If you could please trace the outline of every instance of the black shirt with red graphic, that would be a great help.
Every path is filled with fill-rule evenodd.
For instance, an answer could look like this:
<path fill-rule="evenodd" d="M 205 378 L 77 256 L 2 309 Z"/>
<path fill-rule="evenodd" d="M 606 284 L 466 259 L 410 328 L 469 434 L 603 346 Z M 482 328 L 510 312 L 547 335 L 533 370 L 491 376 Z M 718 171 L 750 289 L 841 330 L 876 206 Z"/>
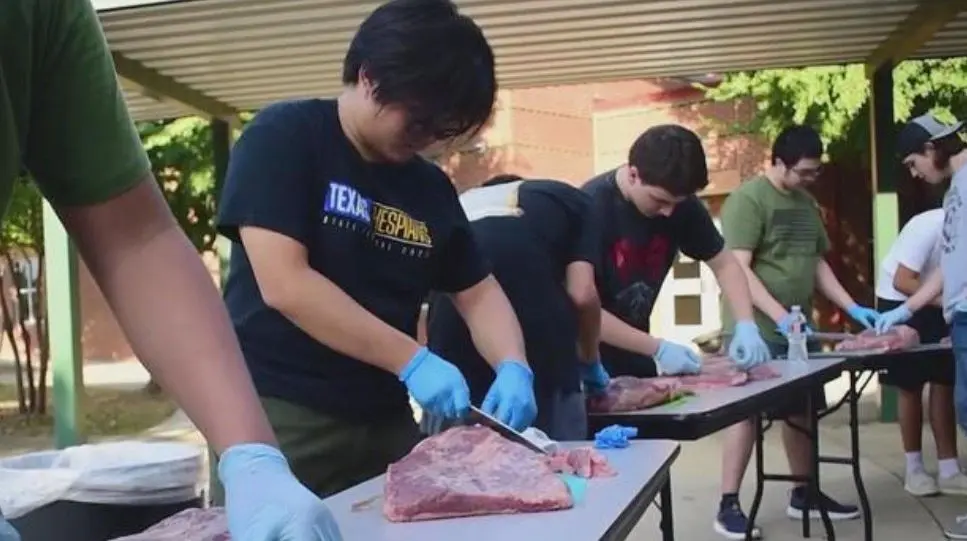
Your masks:
<path fill-rule="evenodd" d="M 660 289 L 679 252 L 699 261 L 707 261 L 724 250 L 724 241 L 702 201 L 697 196 L 690 196 L 677 205 L 671 216 L 646 217 L 631 202 L 625 199 L 616 184 L 616 169 L 590 179 L 582 189 L 592 197 L 592 213 L 601 243 L 600 259 L 596 267 L 597 285 L 603 308 L 623 321 L 640 330 L 649 332 L 649 321 Z M 649 357 L 601 343 L 602 362 L 611 375 L 655 376 L 654 362 Z"/>

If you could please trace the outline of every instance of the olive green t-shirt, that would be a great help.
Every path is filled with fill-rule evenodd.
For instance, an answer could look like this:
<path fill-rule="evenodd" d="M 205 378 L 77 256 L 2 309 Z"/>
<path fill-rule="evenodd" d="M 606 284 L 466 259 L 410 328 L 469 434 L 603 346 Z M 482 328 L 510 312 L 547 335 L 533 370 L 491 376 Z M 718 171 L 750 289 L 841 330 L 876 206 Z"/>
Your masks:
<path fill-rule="evenodd" d="M 14 180 L 22 171 L 29 171 L 44 195 L 55 206 L 91 205 L 111 199 L 132 187 L 150 171 L 149 162 L 127 111 L 115 73 L 112 58 L 95 12 L 90 0 L 1 0 L 0 5 L 0 212 L 6 212 Z"/>
<path fill-rule="evenodd" d="M 752 251 L 752 270 L 775 299 L 788 309 L 794 305 L 802 305 L 804 313 L 809 314 L 811 310 L 812 296 L 816 286 L 816 267 L 830 245 L 821 216 L 819 206 L 813 196 L 802 190 L 780 191 L 764 175 L 745 181 L 727 197 L 721 212 L 721 222 L 727 249 Z M 764 339 L 771 342 L 783 342 L 776 330 L 776 322 L 756 308 L 755 318 Z M 734 320 L 727 306 L 722 306 L 724 328 L 731 329 L 734 325 Z"/>

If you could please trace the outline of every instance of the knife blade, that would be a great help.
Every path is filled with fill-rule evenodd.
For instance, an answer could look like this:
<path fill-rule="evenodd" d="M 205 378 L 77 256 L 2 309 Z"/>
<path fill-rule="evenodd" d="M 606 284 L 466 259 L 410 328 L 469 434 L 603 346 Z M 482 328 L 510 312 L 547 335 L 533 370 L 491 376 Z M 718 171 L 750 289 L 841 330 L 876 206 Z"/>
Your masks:
<path fill-rule="evenodd" d="M 532 442 L 517 431 L 476 407 L 471 405 L 468 420 L 474 421 L 495 431 L 503 437 L 509 440 L 522 445 L 536 452 L 547 456 L 549 453 L 539 446 Z"/>
<path fill-rule="evenodd" d="M 855 338 L 855 335 L 850 333 L 834 332 L 814 332 L 808 337 L 816 340 L 837 342 Z"/>

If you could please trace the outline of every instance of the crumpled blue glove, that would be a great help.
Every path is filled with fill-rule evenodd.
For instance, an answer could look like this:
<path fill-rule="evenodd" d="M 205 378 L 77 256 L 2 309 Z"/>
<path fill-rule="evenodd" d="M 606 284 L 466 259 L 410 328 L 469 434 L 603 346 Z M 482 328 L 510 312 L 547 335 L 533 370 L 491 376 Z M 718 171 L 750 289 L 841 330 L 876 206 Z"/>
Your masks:
<path fill-rule="evenodd" d="M 537 407 L 533 387 L 533 374 L 530 368 L 523 362 L 508 359 L 501 362 L 496 369 L 496 378 L 485 397 L 480 409 L 518 431 L 521 431 L 531 426 L 537 415 Z"/>
<path fill-rule="evenodd" d="M 881 314 L 872 308 L 861 306 L 855 303 L 847 309 L 847 314 L 854 320 L 862 325 L 867 329 L 875 328 L 878 322 L 881 318 Z"/>
<path fill-rule="evenodd" d="M 342 541 L 342 536 L 333 516 L 323 501 L 298 481 L 289 468 L 287 461 L 279 450 L 266 444 L 248 443 L 232 446 L 221 455 L 218 466 L 218 475 L 225 489 L 227 522 L 231 539 L 235 541 Z"/>
<path fill-rule="evenodd" d="M 599 449 L 617 449 L 624 448 L 629 446 L 629 438 L 637 437 L 638 433 L 638 428 L 618 425 L 611 425 L 596 433 L 594 441 L 595 447 Z"/>
<path fill-rule="evenodd" d="M 20 541 L 21 537 L 14 527 L 9 523 L 0 515 L 0 541 Z"/>
<path fill-rule="evenodd" d="M 791 331 L 791 327 L 793 322 L 793 318 L 791 313 L 787 313 L 777 324 L 777 330 L 783 337 L 788 338 Z M 804 326 L 804 332 L 807 337 L 813 334 L 813 329 L 808 324 Z"/>
<path fill-rule="evenodd" d="M 689 348 L 685 346 L 664 340 L 660 340 L 660 345 L 654 357 L 660 368 L 663 375 L 692 374 L 698 373 L 701 368 L 701 358 L 693 351 Z"/>
<path fill-rule="evenodd" d="M 468 413 L 470 405 L 470 391 L 463 375 L 457 367 L 422 346 L 400 373 L 399 378 L 406 386 L 409 393 L 425 412 L 444 419 L 461 419 Z"/>
<path fill-rule="evenodd" d="M 592 364 L 580 363 L 579 366 L 581 377 L 584 384 L 585 391 L 588 396 L 598 396 L 605 392 L 610 381 L 610 376 L 599 359 Z"/>
<path fill-rule="evenodd" d="M 742 320 L 735 324 L 733 336 L 728 349 L 729 357 L 742 369 L 748 369 L 770 360 L 771 356 L 769 349 L 759 332 L 758 327 L 752 320 Z"/>
<path fill-rule="evenodd" d="M 880 315 L 875 325 L 875 330 L 878 335 L 885 333 L 895 326 L 906 322 L 913 317 L 913 313 L 905 303 Z"/>

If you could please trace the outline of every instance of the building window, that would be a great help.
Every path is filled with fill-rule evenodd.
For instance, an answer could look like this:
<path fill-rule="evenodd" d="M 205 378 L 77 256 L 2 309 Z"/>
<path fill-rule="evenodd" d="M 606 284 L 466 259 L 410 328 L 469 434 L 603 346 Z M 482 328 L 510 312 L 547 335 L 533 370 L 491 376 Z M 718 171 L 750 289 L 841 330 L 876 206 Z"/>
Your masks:
<path fill-rule="evenodd" d="M 39 304 L 37 285 L 39 266 L 36 256 L 15 261 L 13 266 L 12 273 L 13 282 L 17 290 L 18 302 L 17 306 L 19 318 L 27 323 L 35 323 Z"/>
<path fill-rule="evenodd" d="M 676 326 L 696 326 L 702 324 L 702 299 L 701 295 L 676 295 L 674 298 L 674 321 Z"/>

